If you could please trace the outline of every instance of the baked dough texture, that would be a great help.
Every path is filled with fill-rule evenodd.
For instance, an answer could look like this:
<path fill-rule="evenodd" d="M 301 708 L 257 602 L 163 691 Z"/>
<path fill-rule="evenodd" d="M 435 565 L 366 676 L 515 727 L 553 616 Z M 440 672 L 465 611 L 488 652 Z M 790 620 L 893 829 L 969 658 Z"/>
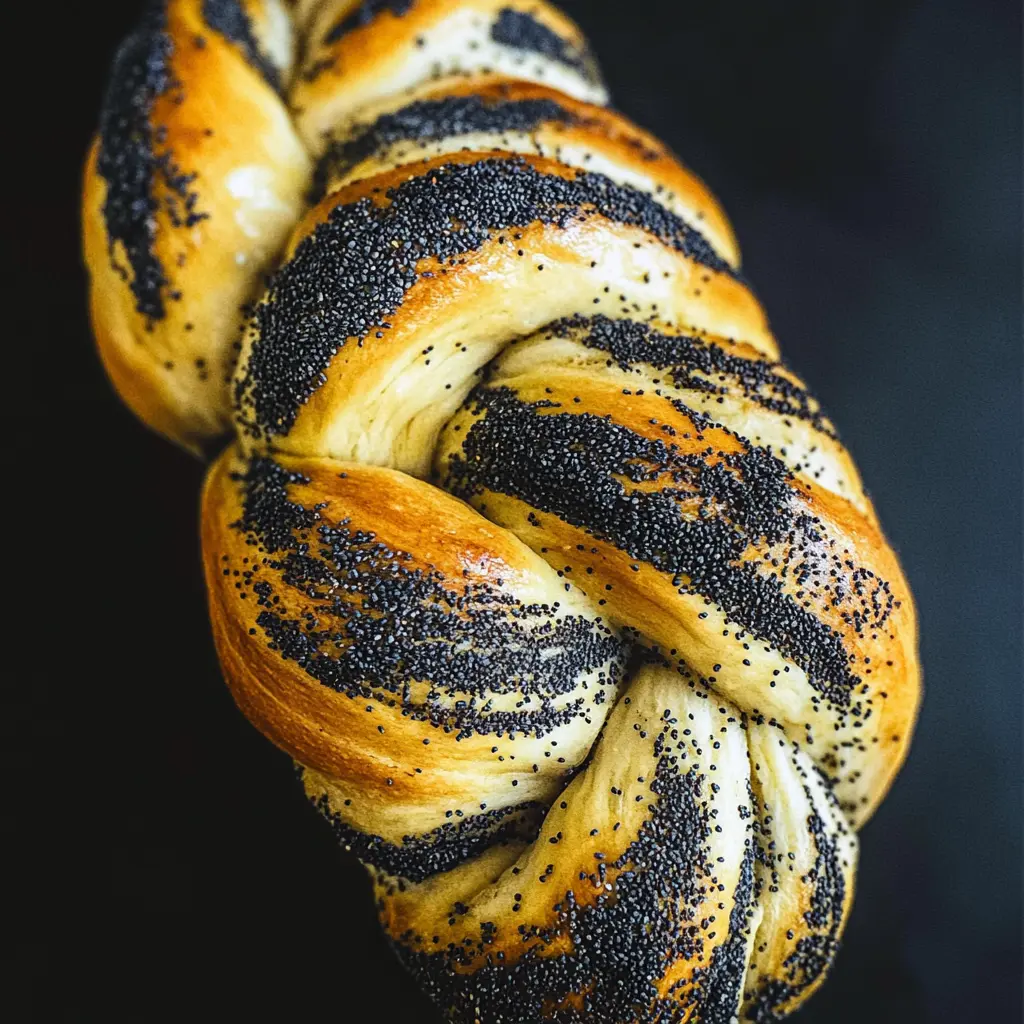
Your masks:
<path fill-rule="evenodd" d="M 449 1020 L 463 1022 L 771 1022 L 789 1015 L 826 977 L 852 903 L 859 829 L 883 797 L 906 754 L 920 694 L 914 600 L 852 461 L 820 404 L 783 362 L 762 307 L 742 273 L 736 239 L 714 196 L 660 142 L 611 109 L 587 41 L 559 11 L 537 0 L 166 0 L 152 4 L 118 53 L 84 180 L 84 239 L 97 344 L 114 386 L 145 423 L 197 453 L 221 452 L 209 469 L 202 502 L 202 544 L 215 642 L 232 695 L 251 722 L 292 758 L 304 792 L 343 844 L 368 866 L 381 921 L 398 956 Z"/>

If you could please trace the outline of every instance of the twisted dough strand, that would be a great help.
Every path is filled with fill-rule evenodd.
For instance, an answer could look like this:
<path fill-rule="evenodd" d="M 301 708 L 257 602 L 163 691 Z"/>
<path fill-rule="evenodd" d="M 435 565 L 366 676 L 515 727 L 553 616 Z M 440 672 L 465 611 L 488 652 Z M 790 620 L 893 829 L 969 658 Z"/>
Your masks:
<path fill-rule="evenodd" d="M 712 195 L 659 142 L 611 110 L 584 38 L 558 11 L 534 0 L 164 0 L 120 52 L 85 180 L 85 238 L 97 339 L 113 380 L 130 405 L 157 430 L 198 451 L 232 423 L 236 436 L 208 473 L 202 508 L 203 547 L 216 647 L 239 708 L 294 760 L 305 792 L 343 843 L 369 866 L 382 922 L 400 958 L 453 1021 L 773 1021 L 793 1011 L 825 978 L 851 904 L 858 828 L 881 800 L 905 754 L 919 697 L 915 615 L 908 587 L 834 426 L 801 381 L 783 365 L 762 309 L 742 275 L 733 231 Z"/>

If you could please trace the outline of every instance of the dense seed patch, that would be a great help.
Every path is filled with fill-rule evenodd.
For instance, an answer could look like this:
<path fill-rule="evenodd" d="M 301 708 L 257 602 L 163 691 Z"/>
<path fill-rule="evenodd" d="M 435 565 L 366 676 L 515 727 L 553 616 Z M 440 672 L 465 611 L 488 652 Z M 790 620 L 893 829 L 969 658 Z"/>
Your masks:
<path fill-rule="evenodd" d="M 138 312 L 150 321 L 162 320 L 166 313 L 165 300 L 170 283 L 165 268 L 155 251 L 156 217 L 162 210 L 172 226 L 190 227 L 209 215 L 198 210 L 198 196 L 191 188 L 195 175 L 182 172 L 170 151 L 163 148 L 166 129 L 151 122 L 154 101 L 170 92 L 182 99 L 180 83 L 176 81 L 170 64 L 175 46 L 167 32 L 163 4 L 149 5 L 138 28 L 125 39 L 116 56 L 101 111 L 97 171 L 107 184 L 103 210 L 113 266 L 130 284 Z M 121 266 L 116 259 L 115 244 L 121 242 L 129 267 Z"/>
<path fill-rule="evenodd" d="M 697 959 L 707 940 L 707 918 L 718 875 L 708 844 L 717 814 L 708 777 L 697 770 L 684 771 L 682 745 L 667 739 L 670 725 L 653 741 L 661 753 L 649 788 L 652 795 L 648 814 L 623 854 L 613 860 L 594 860 L 594 878 L 615 877 L 614 893 L 598 897 L 594 905 L 582 906 L 573 890 L 552 892 L 553 924 L 520 924 L 519 939 L 531 947 L 511 965 L 489 952 L 506 930 L 516 928 L 515 919 L 481 923 L 478 934 L 447 941 L 444 949 L 432 951 L 430 936 L 405 933 L 395 943 L 399 956 L 438 1005 L 448 1008 L 454 1022 L 484 1020 L 498 1024 L 533 1024 L 546 1018 L 569 1024 L 601 1020 L 635 1020 L 641 1024 L 683 1019 L 696 1010 L 702 1023 L 725 1024 L 736 1015 L 745 962 L 726 945 L 715 949 L 707 968 L 695 970 L 692 984 L 660 994 L 656 984 L 670 963 Z M 751 900 L 752 854 L 749 850 L 735 891 L 733 915 L 741 935 Z"/>
<path fill-rule="evenodd" d="M 353 528 L 347 519 L 336 523 L 323 520 L 321 507 L 306 508 L 288 499 L 289 486 L 305 482 L 269 459 L 255 457 L 237 483 L 244 489 L 243 514 L 236 527 L 263 556 L 243 575 L 239 588 L 252 591 L 258 611 L 255 621 L 270 649 L 328 688 L 355 699 L 378 699 L 455 736 L 528 734 L 540 737 L 590 711 L 618 681 L 622 672 L 623 643 L 597 620 L 563 613 L 557 604 L 525 603 L 491 581 L 450 580 L 432 566 L 419 564 L 412 553 L 393 549 L 369 532 Z M 593 677 L 595 686 L 580 688 L 581 679 Z M 423 681 L 430 684 L 425 696 L 415 685 Z M 516 698 L 508 708 L 500 698 L 508 694 Z"/>
<path fill-rule="evenodd" d="M 857 683 L 841 635 L 787 595 L 777 577 L 763 575 L 740 559 L 750 544 L 788 544 L 798 551 L 815 546 L 815 528 L 794 500 L 791 473 L 768 450 L 752 445 L 739 455 L 723 455 L 713 463 L 701 456 L 682 454 L 667 441 L 648 439 L 608 419 L 588 413 L 552 412 L 553 401 L 526 403 L 507 387 L 476 389 L 468 403 L 477 418 L 448 465 L 446 487 L 469 501 L 487 490 L 511 495 L 615 545 L 637 559 L 673 575 L 681 592 L 705 595 L 756 636 L 776 646 L 807 672 L 810 682 L 835 705 L 846 706 Z M 635 484 L 663 478 L 673 481 L 658 492 L 625 486 L 623 478 Z M 679 499 L 700 501 L 699 515 L 683 517 Z"/>
<path fill-rule="evenodd" d="M 529 132 L 546 123 L 571 123 L 572 115 L 563 107 L 551 99 L 524 99 L 514 100 L 488 99 L 474 94 L 414 102 L 392 113 L 383 114 L 375 121 L 344 141 L 334 141 L 325 152 L 314 172 L 310 201 L 317 202 L 324 197 L 329 180 L 343 175 L 365 159 L 383 152 L 389 147 L 400 142 L 426 142 L 476 133 Z"/>
<path fill-rule="evenodd" d="M 538 54 L 568 66 L 581 73 L 588 81 L 595 82 L 599 80 L 594 59 L 588 50 L 577 48 L 529 13 L 506 7 L 500 11 L 491 28 L 491 37 L 495 42 L 515 49 Z"/>

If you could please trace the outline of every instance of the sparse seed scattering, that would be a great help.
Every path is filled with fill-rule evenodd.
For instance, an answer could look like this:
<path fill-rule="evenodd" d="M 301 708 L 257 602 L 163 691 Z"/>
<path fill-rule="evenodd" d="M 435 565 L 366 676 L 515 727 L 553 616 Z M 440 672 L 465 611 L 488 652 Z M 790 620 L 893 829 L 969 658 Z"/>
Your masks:
<path fill-rule="evenodd" d="M 201 533 L 215 640 L 225 676 L 242 713 L 293 758 L 300 787 L 342 846 L 369 866 L 381 922 L 399 958 L 449 1020 L 487 1024 L 777 1021 L 791 1014 L 826 978 L 853 899 L 858 829 L 880 802 L 907 752 L 920 695 L 914 600 L 834 423 L 781 357 L 725 216 L 707 188 L 652 137 L 608 108 L 595 61 L 577 27 L 539 0 L 398 0 L 292 5 L 280 0 L 160 0 L 118 52 L 86 174 L 84 231 L 98 346 L 115 385 L 147 424 L 198 452 L 222 448 L 205 482 Z"/>

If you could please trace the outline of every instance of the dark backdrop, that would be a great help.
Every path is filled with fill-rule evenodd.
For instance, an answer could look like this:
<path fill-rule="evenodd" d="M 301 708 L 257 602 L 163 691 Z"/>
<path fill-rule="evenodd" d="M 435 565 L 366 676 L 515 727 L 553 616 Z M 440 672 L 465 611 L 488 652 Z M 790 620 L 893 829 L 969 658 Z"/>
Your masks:
<path fill-rule="evenodd" d="M 619 106 L 665 139 L 716 188 L 733 218 L 754 280 L 790 361 L 819 391 L 859 462 L 920 601 L 927 698 L 909 763 L 884 806 L 865 830 L 856 905 L 832 980 L 799 1017 L 800 1022 L 1002 1022 L 1020 1019 L 1020 197 L 1020 28 L 1017 3 L 992 0 L 797 0 L 705 3 L 659 0 L 630 4 L 578 0 L 565 4 L 592 36 Z M 208 632 L 197 546 L 197 497 L 203 467 L 142 428 L 114 399 L 91 348 L 77 238 L 79 172 L 113 48 L 137 12 L 135 0 L 101 3 L 16 5 L 25 30 L 8 25 L 5 154 L 4 275 L 5 556 L 16 561 L 5 577 L 4 691 L 29 713 L 5 717 L 5 894 L 30 912 L 16 921 L 13 978 L 0 1000 L 28 997 L 10 1019 L 41 1021 L 366 1020 L 365 999 L 381 1020 L 434 1020 L 378 933 L 360 867 L 341 853 L 297 792 L 286 760 L 240 718 L 221 683 Z"/>

